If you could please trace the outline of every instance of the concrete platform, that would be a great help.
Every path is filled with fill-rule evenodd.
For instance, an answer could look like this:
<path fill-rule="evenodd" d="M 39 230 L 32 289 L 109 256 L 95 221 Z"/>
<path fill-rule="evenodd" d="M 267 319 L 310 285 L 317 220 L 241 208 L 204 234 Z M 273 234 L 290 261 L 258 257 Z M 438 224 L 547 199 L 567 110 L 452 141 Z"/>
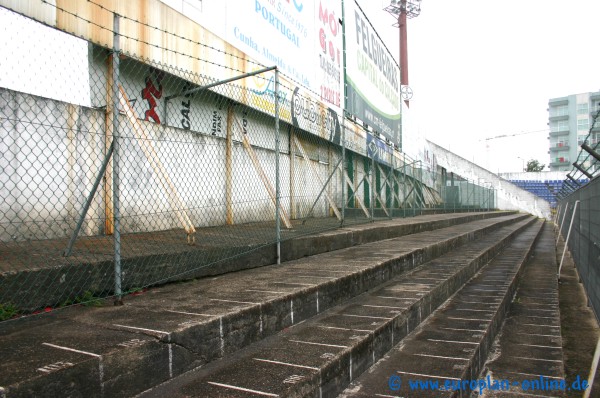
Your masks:
<path fill-rule="evenodd" d="M 495 342 L 490 356 L 480 377 L 489 377 L 493 380 L 508 380 L 519 382 L 518 386 L 511 386 L 510 391 L 485 391 L 481 397 L 520 397 L 524 395 L 547 397 L 565 397 L 571 388 L 570 384 L 575 380 L 568 380 L 565 390 L 553 388 L 552 382 L 557 383 L 565 378 L 562 346 L 556 258 L 555 239 L 552 229 L 549 225 L 543 232 L 540 240 L 535 248 L 533 258 L 524 269 L 523 276 L 510 307 L 509 313 L 498 338 Z M 584 391 L 574 392 L 571 396 L 582 396 Z M 525 387 L 521 384 L 525 381 L 529 382 Z M 587 374 L 583 376 L 587 379 Z"/>
<path fill-rule="evenodd" d="M 476 273 L 478 269 L 499 253 L 518 234 L 529 226 L 534 219 L 530 218 L 502 228 L 472 242 L 467 243 L 425 264 L 355 298 L 347 303 L 334 307 L 306 321 L 289 328 L 267 340 L 240 352 L 236 355 L 185 375 L 146 393 L 143 397 L 229 397 L 244 396 L 317 397 L 334 397 L 353 379 L 364 372 L 416 327 L 436 308 L 446 300 Z"/>
<path fill-rule="evenodd" d="M 5 397 L 37 396 L 131 396 L 185 372 L 235 352 L 242 348 L 288 328 L 358 295 L 461 245 L 503 228 L 505 233 L 514 234 L 533 220 L 523 215 L 506 215 L 361 245 L 291 261 L 281 266 L 267 266 L 181 284 L 174 284 L 151 290 L 145 294 L 128 298 L 126 306 L 93 308 L 75 307 L 37 317 L 0 323 L 0 383 Z M 414 280 L 425 287 L 436 278 L 445 278 L 444 273 L 434 277 L 423 275 Z M 370 330 L 360 312 L 351 317 L 362 330 Z M 401 291 L 398 297 L 382 296 L 375 301 L 413 299 Z M 364 233 L 346 232 L 366 240 L 371 226 Z M 406 320 L 409 330 L 416 319 L 414 315 Z M 427 301 L 421 301 L 421 311 L 427 311 Z M 424 226 L 412 225 L 414 231 Z M 452 221 L 437 219 L 441 223 Z"/>
<path fill-rule="evenodd" d="M 217 275 L 276 263 L 275 233 L 273 223 L 254 223 L 243 225 L 214 227 L 198 229 L 195 246 L 186 244 L 185 234 L 178 230 L 130 234 L 123 235 L 122 248 L 123 290 Z M 67 246 L 67 239 L 53 239 L 41 241 L 0 242 L 0 303 L 10 303 L 25 312 L 31 312 L 48 306 L 52 307 L 87 294 L 102 296 L 111 294 L 114 286 L 113 236 L 78 238 L 71 256 L 64 257 L 63 252 Z M 480 212 L 439 214 L 353 225 L 340 228 L 337 219 L 308 220 L 304 226 L 301 221 L 296 221 L 292 230 L 282 230 L 282 262 L 384 239 L 402 236 L 418 232 L 428 231 L 477 220 L 514 214 L 514 212 Z"/>
<path fill-rule="evenodd" d="M 340 397 L 469 397 L 474 389 L 478 393 L 479 382 L 472 388 L 470 382 L 476 380 L 503 320 L 517 286 L 519 277 L 530 255 L 543 223 L 538 221 L 516 237 L 500 254 L 491 261 L 438 310 L 381 360 L 344 390 Z"/>

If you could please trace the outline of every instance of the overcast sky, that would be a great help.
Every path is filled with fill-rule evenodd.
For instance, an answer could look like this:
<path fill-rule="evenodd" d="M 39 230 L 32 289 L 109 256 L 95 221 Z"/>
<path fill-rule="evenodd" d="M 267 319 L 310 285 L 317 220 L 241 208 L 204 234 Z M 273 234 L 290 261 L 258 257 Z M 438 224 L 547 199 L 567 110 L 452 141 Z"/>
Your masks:
<path fill-rule="evenodd" d="M 414 94 L 410 107 L 411 128 L 433 141 L 493 171 L 520 171 L 524 159 L 537 159 L 548 165 L 547 103 L 550 98 L 600 90 L 600 32 L 597 27 L 600 16 L 600 0 L 531 0 L 509 1 L 474 0 L 451 1 L 447 0 L 423 0 L 421 16 L 408 21 L 409 82 Z M 385 3 L 380 0 L 357 0 L 393 53 L 398 58 L 398 29 L 391 27 L 395 19 L 382 10 Z M 513 137 L 485 140 L 485 138 L 538 130 L 545 131 Z"/>

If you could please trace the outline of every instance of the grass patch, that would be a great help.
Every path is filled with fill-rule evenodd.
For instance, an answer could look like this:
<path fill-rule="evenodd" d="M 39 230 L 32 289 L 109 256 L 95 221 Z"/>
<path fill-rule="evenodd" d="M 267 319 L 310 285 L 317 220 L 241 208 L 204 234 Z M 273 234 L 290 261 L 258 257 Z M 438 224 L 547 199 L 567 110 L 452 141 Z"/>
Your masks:
<path fill-rule="evenodd" d="M 19 309 L 17 307 L 10 303 L 5 303 L 7 304 L 0 304 L 0 321 L 2 321 L 10 319 L 19 315 L 20 313 Z"/>
<path fill-rule="evenodd" d="M 89 307 L 100 307 L 103 303 L 103 299 L 94 295 L 91 291 L 85 291 L 81 296 L 77 296 L 72 299 L 68 299 L 60 305 L 61 307 L 80 304 L 81 305 Z"/>

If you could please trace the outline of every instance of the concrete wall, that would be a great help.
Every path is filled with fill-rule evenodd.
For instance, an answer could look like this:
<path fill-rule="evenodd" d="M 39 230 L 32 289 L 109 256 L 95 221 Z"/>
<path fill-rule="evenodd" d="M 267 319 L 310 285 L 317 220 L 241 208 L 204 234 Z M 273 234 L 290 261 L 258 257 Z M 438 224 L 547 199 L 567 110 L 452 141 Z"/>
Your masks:
<path fill-rule="evenodd" d="M 41 236 L 51 237 L 60 236 L 73 229 L 76 215 L 92 186 L 106 150 L 104 139 L 105 122 L 104 114 L 98 111 L 0 88 L 0 237 L 1 241 L 32 239 Z M 104 211 L 101 198 L 96 197 L 90 208 L 91 215 L 83 226 L 83 231 L 88 234 L 97 234 L 102 230 Z"/>
<path fill-rule="evenodd" d="M 0 241 L 68 237 L 73 230 L 98 173 L 106 152 L 104 110 L 82 107 L 0 88 L 0 137 L 2 145 L 0 156 Z M 226 139 L 220 136 L 177 128 L 138 119 L 195 226 L 200 227 L 226 224 L 225 157 Z M 121 140 L 120 196 L 123 232 L 138 232 L 182 227 L 174 211 L 166 185 L 143 151 L 130 123 L 124 114 L 119 117 Z M 232 184 L 231 199 L 234 223 L 242 223 L 273 220 L 275 207 L 249 155 L 240 142 L 241 132 L 236 132 L 232 152 Z M 280 162 L 282 205 L 288 212 L 292 204 L 291 185 L 296 186 L 294 204 L 299 209 L 309 209 L 322 187 L 312 171 L 324 182 L 332 170 L 336 155 L 324 145 L 324 157 L 318 161 L 294 157 L 295 169 L 291 175 L 288 140 L 289 126 L 283 125 Z M 265 120 L 256 120 L 256 116 L 237 113 L 235 117 L 246 118 L 253 151 L 267 178 L 274 185 L 275 177 L 274 126 L 267 127 Z M 102 180 L 85 220 L 81 235 L 103 235 L 107 221 L 107 208 L 111 202 L 106 183 Z M 329 216 L 327 200 L 323 196 L 314 208 L 314 216 Z M 326 191 L 341 204 L 339 179 L 333 179 Z M 268 144 L 265 139 L 270 133 L 271 137 Z"/>
<path fill-rule="evenodd" d="M 490 184 L 497 192 L 496 196 L 497 200 L 497 208 L 504 210 L 516 210 L 529 213 L 541 218 L 551 219 L 550 204 L 545 200 L 520 188 L 495 174 L 459 156 L 432 142 L 428 141 L 431 149 L 435 154 L 437 159 L 438 165 L 445 168 L 449 172 L 453 172 L 467 179 L 472 180 L 481 184 Z"/>
<path fill-rule="evenodd" d="M 227 202 L 232 204 L 232 222 L 236 224 L 274 220 L 274 206 L 261 178 L 241 140 L 245 125 L 253 151 L 267 178 L 274 187 L 275 175 L 274 128 L 272 119 L 255 111 L 247 112 L 243 106 L 225 112 L 220 130 L 213 134 L 211 127 L 215 104 L 197 102 L 196 107 L 198 124 L 187 130 L 136 118 L 156 153 L 153 159 L 159 161 L 173 184 L 166 183 L 146 154 L 130 120 L 123 113 L 119 117 L 119 132 L 121 136 L 120 196 L 123 233 L 178 229 L 182 227 L 168 193 L 174 188 L 194 226 L 199 227 L 222 225 L 227 222 Z M 103 162 L 110 140 L 104 107 L 89 108 L 0 88 L 0 136 L 1 140 L 0 167 L 0 241 L 36 240 L 71 236 Z M 283 209 L 294 218 L 303 218 L 309 211 L 339 159 L 339 148 L 320 138 L 282 123 L 280 128 L 281 142 L 280 171 Z M 101 181 L 82 228 L 81 235 L 91 236 L 104 234 L 110 228 L 112 196 L 108 177 Z M 353 153 L 355 197 L 365 202 L 365 156 Z M 226 133 L 230 127 L 233 135 L 231 162 L 232 187 L 230 198 L 226 193 Z M 339 170 L 331 179 L 325 190 L 341 208 L 341 174 Z M 328 200 L 322 195 L 313 210 L 313 217 L 332 217 Z M 293 132 L 305 149 L 309 159 L 301 158 L 299 149 L 292 149 L 289 137 Z M 384 181 L 389 168 L 382 167 L 379 173 L 381 202 L 387 203 Z M 400 184 L 396 184 L 399 200 L 408 192 Z M 234 113 L 229 119 L 226 112 Z"/>

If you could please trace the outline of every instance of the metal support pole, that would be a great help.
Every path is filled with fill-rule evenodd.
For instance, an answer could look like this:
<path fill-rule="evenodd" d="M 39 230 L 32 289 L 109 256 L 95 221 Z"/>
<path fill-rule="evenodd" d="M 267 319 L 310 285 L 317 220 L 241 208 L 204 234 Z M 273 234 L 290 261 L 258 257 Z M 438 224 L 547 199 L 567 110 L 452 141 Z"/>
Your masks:
<path fill-rule="evenodd" d="M 388 209 L 389 207 L 389 216 L 388 214 L 389 219 L 393 219 L 394 209 L 394 180 L 391 178 L 394 177 L 395 163 L 395 158 L 392 153 L 390 160 L 391 165 L 390 165 L 388 174 L 385 181 L 386 187 L 386 200 L 389 204 Z M 390 193 L 388 200 L 388 188 Z"/>
<path fill-rule="evenodd" d="M 276 202 L 275 206 L 276 210 L 275 216 L 276 222 L 276 228 L 277 264 L 281 264 L 281 236 L 280 213 L 280 196 L 281 192 L 280 181 L 280 147 L 279 124 L 279 70 L 277 67 L 275 70 L 275 133 L 276 137 L 275 144 L 275 157 L 276 173 L 275 177 L 276 181 Z"/>
<path fill-rule="evenodd" d="M 419 167 L 420 165 L 419 172 L 419 178 L 420 188 L 419 195 L 421 199 L 421 203 L 420 214 L 421 216 L 423 213 L 423 211 L 426 205 L 425 200 L 424 193 L 423 185 L 424 187 L 423 178 L 423 165 L 421 161 L 419 159 Z"/>
<path fill-rule="evenodd" d="M 459 199 L 460 199 L 459 196 L 458 192 L 459 188 L 457 187 L 456 193 L 454 189 L 452 189 L 453 201 L 453 213 L 456 213 L 456 205 Z M 454 188 L 454 174 L 455 173 L 451 172 L 451 187 Z"/>
<path fill-rule="evenodd" d="M 401 81 L 401 85 L 409 85 L 408 72 L 408 62 L 407 39 L 407 13 L 406 8 L 407 4 L 407 0 L 402 0 L 401 5 L 401 10 L 398 16 L 399 35 L 400 51 L 400 63 Z M 409 107 L 409 101 L 408 99 L 404 101 L 407 107 Z"/>
<path fill-rule="evenodd" d="M 557 210 L 557 212 L 554 217 L 553 223 L 556 230 L 556 227 L 558 227 L 558 218 L 559 220 L 562 205 L 560 203 Z"/>
<path fill-rule="evenodd" d="M 338 170 L 339 166 L 342 161 L 342 159 L 341 158 L 335 166 L 333 171 L 329 175 L 327 179 L 323 185 L 320 191 L 307 214 L 304 218 L 303 225 L 307 219 L 311 216 L 317 204 L 332 178 L 334 174 L 336 174 Z M 343 219 L 342 217 L 342 221 L 343 223 Z"/>
<path fill-rule="evenodd" d="M 88 196 L 80 217 L 71 237 L 66 249 L 63 253 L 63 257 L 67 257 L 71 255 L 73 246 L 75 242 L 94 197 L 96 192 L 103 177 L 106 171 L 106 169 L 114 150 L 114 140 L 110 146 L 108 151 L 104 159 L 93 186 Z"/>
<path fill-rule="evenodd" d="M 341 177 L 342 185 L 342 192 L 341 226 L 343 226 L 345 222 L 345 209 L 347 202 L 345 197 L 346 191 L 346 158 L 345 148 L 346 134 L 346 115 L 345 110 L 342 110 L 342 119 L 343 125 L 341 126 L 342 130 L 341 145 L 342 143 L 342 173 Z M 346 33 L 345 28 L 346 24 L 345 13 L 344 0 L 341 1 L 342 13 L 342 35 L 343 57 L 344 100 L 344 104 L 347 104 L 347 94 L 346 75 L 347 71 L 346 69 L 347 65 L 346 60 Z"/>
<path fill-rule="evenodd" d="M 233 136 L 234 114 L 234 109 L 232 104 L 230 103 L 227 108 L 226 142 L 225 161 L 225 187 L 226 217 L 226 225 L 234 225 L 233 204 L 233 185 L 234 181 L 233 174 Z"/>
<path fill-rule="evenodd" d="M 112 86 L 113 113 L 112 117 L 113 131 L 113 192 L 114 222 L 114 283 L 115 305 L 122 305 L 122 280 L 121 257 L 121 242 L 120 219 L 120 144 L 118 127 L 119 123 L 118 119 L 119 115 L 119 75 L 120 53 L 119 26 L 119 15 L 115 13 L 113 17 L 113 55 L 112 59 L 113 65 L 112 71 L 113 73 Z"/>
<path fill-rule="evenodd" d="M 565 208 L 565 212 L 564 212 L 560 227 L 559 227 L 557 239 L 555 245 L 558 245 L 558 241 L 559 241 L 562 230 L 566 216 L 569 207 L 569 203 L 567 201 Z"/>
<path fill-rule="evenodd" d="M 346 190 L 345 171 L 346 163 L 345 154 L 346 156 L 345 149 L 345 134 L 346 130 L 345 125 L 345 121 L 344 124 L 341 128 L 342 128 L 342 135 L 341 139 L 342 143 L 342 152 L 341 157 L 342 155 L 341 172 L 341 200 L 342 198 L 341 205 L 341 219 L 340 226 L 343 226 L 345 221 L 345 211 L 346 203 L 345 194 Z"/>
<path fill-rule="evenodd" d="M 578 189 L 581 184 L 580 182 L 574 179 L 571 175 L 567 175 L 567 179 L 568 178 L 572 181 L 574 189 Z"/>
<path fill-rule="evenodd" d="M 574 206 L 567 237 L 564 243 L 564 247 L 557 275 L 558 276 L 558 280 L 560 283 L 560 274 L 563 263 L 564 258 L 567 248 L 572 228 L 578 205 L 581 201 L 577 200 Z"/>
<path fill-rule="evenodd" d="M 407 200 L 406 189 L 407 189 L 406 182 L 406 160 L 404 156 L 403 159 L 403 201 L 402 205 L 403 211 L 403 218 L 406 218 L 406 204 Z"/>
<path fill-rule="evenodd" d="M 470 205 L 471 193 L 469 189 L 469 181 L 467 178 L 466 182 L 466 186 L 467 186 L 466 190 L 467 192 L 466 203 L 467 207 L 467 211 L 470 212 Z"/>
<path fill-rule="evenodd" d="M 593 177 L 593 175 L 588 172 L 584 169 L 576 162 L 575 161 L 572 165 L 589 179 L 592 179 Z"/>
<path fill-rule="evenodd" d="M 581 146 L 581 148 L 587 152 L 598 161 L 600 161 L 600 154 L 599 154 L 593 149 L 588 145 L 585 143 L 584 142 Z"/>
<path fill-rule="evenodd" d="M 258 70 L 233 77 L 208 84 L 184 91 L 178 94 L 171 95 L 166 97 L 165 100 L 168 101 L 174 98 L 185 96 L 196 93 L 200 91 L 220 85 L 232 82 L 238 80 L 257 75 L 273 70 L 277 70 L 277 66 L 271 66 Z"/>
<path fill-rule="evenodd" d="M 369 193 L 371 200 L 370 199 L 371 215 L 371 221 L 374 222 L 375 216 L 374 212 L 375 210 L 375 190 L 374 192 L 375 186 L 375 172 L 374 174 L 375 167 L 375 163 L 374 156 L 371 160 L 370 177 L 370 188 Z"/>
<path fill-rule="evenodd" d="M 471 185 L 471 189 L 470 200 L 471 204 L 469 210 L 469 212 L 473 212 L 475 208 L 475 204 L 476 200 L 475 195 L 475 184 L 474 181 Z"/>

